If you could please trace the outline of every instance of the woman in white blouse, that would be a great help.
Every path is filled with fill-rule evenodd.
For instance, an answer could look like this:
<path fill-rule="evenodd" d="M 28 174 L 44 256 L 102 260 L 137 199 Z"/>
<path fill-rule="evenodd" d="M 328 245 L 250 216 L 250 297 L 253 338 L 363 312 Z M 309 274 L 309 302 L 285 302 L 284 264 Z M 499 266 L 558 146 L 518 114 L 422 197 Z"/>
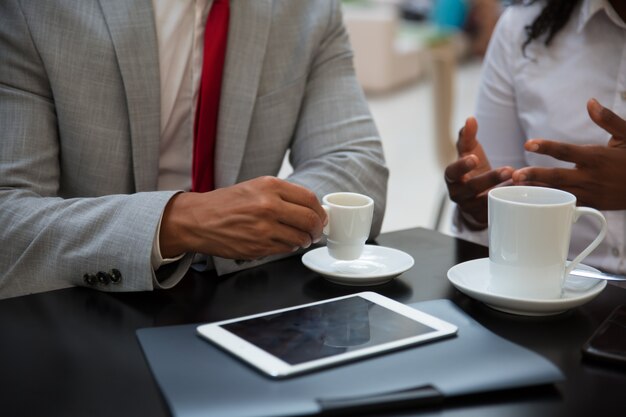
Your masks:
<path fill-rule="evenodd" d="M 619 0 L 545 0 L 507 7 L 493 34 L 485 60 L 475 118 L 468 118 L 457 143 L 459 159 L 446 168 L 445 177 L 450 197 L 457 205 L 456 229 L 460 236 L 487 244 L 487 191 L 493 187 L 512 184 L 539 185 L 563 189 L 576 195 L 579 205 L 590 206 L 602 210 L 609 224 L 609 232 L 604 242 L 584 262 L 598 268 L 617 273 L 626 273 L 626 118 L 626 2 Z M 598 225 L 583 217 L 573 228 L 571 253 L 579 253 L 597 234 Z"/>

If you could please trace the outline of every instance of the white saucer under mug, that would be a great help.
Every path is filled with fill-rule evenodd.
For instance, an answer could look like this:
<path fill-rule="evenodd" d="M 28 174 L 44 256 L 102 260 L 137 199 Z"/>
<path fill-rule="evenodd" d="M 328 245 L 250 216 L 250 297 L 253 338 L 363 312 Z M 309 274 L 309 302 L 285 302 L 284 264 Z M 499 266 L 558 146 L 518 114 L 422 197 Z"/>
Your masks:
<path fill-rule="evenodd" d="M 302 261 L 305 266 L 318 273 L 326 279 L 337 284 L 357 286 L 366 286 L 384 284 L 412 267 L 414 263 L 413 257 L 404 252 L 396 249 L 374 245 L 366 245 L 360 258 L 350 261 L 338 260 L 330 256 L 326 247 L 322 247 L 309 251 L 302 256 Z"/>
<path fill-rule="evenodd" d="M 490 278 L 489 258 L 481 258 L 456 265 L 449 270 L 447 274 L 449 280 L 457 289 L 465 294 L 482 302 L 495 309 L 509 313 L 521 315 L 538 316 L 558 314 L 586 303 L 596 297 L 607 285 L 606 281 L 580 277 L 568 276 L 565 282 L 563 292 L 560 298 L 552 299 L 527 299 L 501 295 L 493 293 L 488 287 Z M 596 269 L 579 263 L 578 268 L 592 270 Z"/>

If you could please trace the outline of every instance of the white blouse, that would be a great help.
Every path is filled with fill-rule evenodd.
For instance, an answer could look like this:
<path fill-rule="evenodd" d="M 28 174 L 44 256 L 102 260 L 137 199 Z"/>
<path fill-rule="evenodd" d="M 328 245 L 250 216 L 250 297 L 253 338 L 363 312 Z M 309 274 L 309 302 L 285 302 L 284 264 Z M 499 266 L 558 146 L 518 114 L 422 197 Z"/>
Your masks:
<path fill-rule="evenodd" d="M 620 116 L 626 119 L 626 26 L 607 0 L 583 0 L 573 12 L 567 24 L 546 48 L 543 39 L 533 40 L 522 52 L 522 46 L 526 38 L 525 26 L 529 25 L 541 10 L 542 2 L 527 6 L 512 6 L 506 9 L 499 21 L 492 37 L 485 59 L 476 110 L 478 125 L 478 140 L 482 143 L 493 168 L 508 165 L 515 167 L 531 166 L 572 166 L 547 156 L 526 152 L 523 148 L 525 141 L 532 138 L 541 138 L 577 144 L 607 144 L 611 135 L 599 127 L 589 118 L 586 108 L 588 98 L 594 98 Z M 603 211 L 609 225 L 609 231 L 603 243 L 583 262 L 601 269 L 625 274 L 626 211 Z M 597 235 L 599 227 L 591 219 L 583 217 L 574 225 L 570 250 L 570 259 L 582 251 Z M 457 224 L 457 232 L 461 237 L 488 244 L 486 231 L 476 233 L 466 230 Z"/>

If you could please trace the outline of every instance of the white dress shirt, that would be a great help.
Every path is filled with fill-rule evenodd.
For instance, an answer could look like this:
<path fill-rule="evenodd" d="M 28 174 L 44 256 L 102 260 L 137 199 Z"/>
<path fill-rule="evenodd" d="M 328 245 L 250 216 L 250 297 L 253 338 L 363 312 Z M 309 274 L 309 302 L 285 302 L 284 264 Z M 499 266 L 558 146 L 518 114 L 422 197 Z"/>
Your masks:
<path fill-rule="evenodd" d="M 541 2 L 528 6 L 514 6 L 507 8 L 497 25 L 485 58 L 476 111 L 478 126 L 478 140 L 482 143 L 493 168 L 508 165 L 518 168 L 524 166 L 569 167 L 573 166 L 550 157 L 523 151 L 525 140 L 533 138 L 556 140 L 580 145 L 585 144 L 606 145 L 611 136 L 589 118 L 586 108 L 588 98 L 594 98 L 620 116 L 626 119 L 626 26 L 607 0 L 583 0 L 573 12 L 567 24 L 556 36 L 547 48 L 543 39 L 533 40 L 522 52 L 522 45 L 526 38 L 525 26 L 531 23 L 541 10 Z M 626 211 L 603 211 L 609 225 L 606 240 L 583 262 L 604 270 L 625 274 Z M 570 260 L 582 251 L 597 235 L 600 226 L 587 217 L 583 217 L 574 225 L 570 249 Z M 488 243 L 486 231 L 473 233 L 457 225 L 457 233 L 461 236 L 484 244 Z"/>
<path fill-rule="evenodd" d="M 183 190 L 187 191 L 191 189 L 191 172 L 193 145 L 193 131 L 197 99 L 202 68 L 205 23 L 213 0 L 152 0 L 157 34 L 160 78 L 161 118 L 161 132 L 159 158 L 158 190 Z M 164 264 L 181 258 L 163 259 L 160 252 L 158 230 L 152 250 L 152 267 L 157 269 Z"/>
<path fill-rule="evenodd" d="M 161 112 L 161 134 L 158 181 L 158 190 L 189 190 L 191 186 L 191 166 L 193 146 L 193 130 L 198 91 L 202 67 L 204 27 L 212 0 L 153 0 L 158 46 L 160 78 Z"/>

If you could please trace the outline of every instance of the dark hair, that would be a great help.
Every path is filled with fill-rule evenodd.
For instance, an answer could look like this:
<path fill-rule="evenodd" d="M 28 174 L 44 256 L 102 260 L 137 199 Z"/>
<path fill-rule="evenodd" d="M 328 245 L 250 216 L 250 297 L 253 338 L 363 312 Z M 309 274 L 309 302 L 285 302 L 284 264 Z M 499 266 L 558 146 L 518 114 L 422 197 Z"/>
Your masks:
<path fill-rule="evenodd" d="M 548 47 L 555 36 L 567 23 L 574 9 L 580 0 L 545 0 L 545 3 L 540 13 L 531 24 L 525 27 L 527 37 L 522 46 L 523 51 L 533 41 L 545 35 L 546 35 L 544 43 Z M 517 0 L 513 3 L 520 4 L 533 4 L 539 0 L 533 0 L 527 1 L 521 0 Z"/>

